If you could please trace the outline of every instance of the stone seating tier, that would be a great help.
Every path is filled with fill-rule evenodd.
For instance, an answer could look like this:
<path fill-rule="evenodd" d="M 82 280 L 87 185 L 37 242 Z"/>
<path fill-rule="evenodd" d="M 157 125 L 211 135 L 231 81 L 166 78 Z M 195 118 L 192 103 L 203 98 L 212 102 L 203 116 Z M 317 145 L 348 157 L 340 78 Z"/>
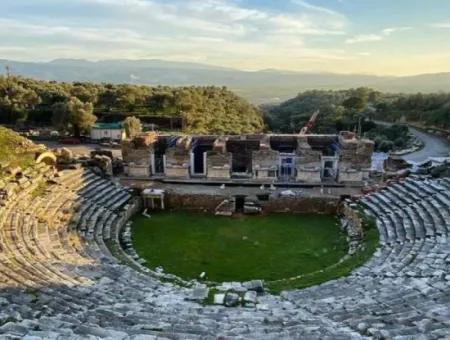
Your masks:
<path fill-rule="evenodd" d="M 290 338 L 327 339 L 354 339 L 371 338 L 399 339 L 416 338 L 437 339 L 450 337 L 448 305 L 450 298 L 450 244 L 448 237 L 450 226 L 450 181 L 411 178 L 380 191 L 363 197 L 360 202 L 375 219 L 380 236 L 379 247 L 371 259 L 348 276 L 305 289 L 283 292 L 281 296 L 263 295 L 254 308 L 226 308 L 222 306 L 205 306 L 188 300 L 193 288 L 177 286 L 124 264 L 125 252 L 119 258 L 121 231 L 136 204 L 129 191 L 85 169 L 63 171 L 56 177 L 49 173 L 46 178 L 53 180 L 41 196 L 33 197 L 32 193 L 38 181 L 29 180 L 30 184 L 17 190 L 0 209 L 0 337 L 37 339 L 80 338 L 147 339 L 161 338 L 182 339 L 248 338 L 259 339 Z M 117 245 L 113 255 L 110 248 L 111 244 Z"/>

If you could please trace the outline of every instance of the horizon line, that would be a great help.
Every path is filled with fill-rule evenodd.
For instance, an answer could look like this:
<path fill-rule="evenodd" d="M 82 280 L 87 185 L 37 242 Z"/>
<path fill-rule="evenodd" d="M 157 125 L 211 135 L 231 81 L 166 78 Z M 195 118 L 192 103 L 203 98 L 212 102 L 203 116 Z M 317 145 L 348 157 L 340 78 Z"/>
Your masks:
<path fill-rule="evenodd" d="M 325 74 L 355 76 L 385 77 L 396 78 L 401 78 L 428 75 L 436 75 L 450 73 L 450 70 L 445 70 L 437 72 L 427 73 L 412 73 L 401 75 L 386 74 L 366 73 L 337 72 L 324 70 L 298 70 L 274 68 L 255 69 L 255 70 L 232 67 L 222 65 L 212 64 L 206 62 L 192 61 L 187 60 L 183 61 L 179 60 L 164 59 L 158 58 L 118 58 L 98 59 L 76 58 L 69 58 L 61 57 L 63 58 L 41 59 L 32 60 L 28 59 L 14 59 L 0 58 L 0 61 L 7 62 L 32 63 L 38 64 L 36 63 L 48 64 L 57 61 L 70 61 L 68 60 L 95 63 L 110 61 L 128 61 L 132 62 L 143 61 L 156 61 L 177 63 L 184 64 L 192 64 L 225 69 L 242 72 L 249 73 L 265 72 L 269 71 L 278 72 L 283 72 L 301 74 L 307 73 L 312 74 L 316 73 Z M 14 75 L 13 70 L 11 70 Z"/>

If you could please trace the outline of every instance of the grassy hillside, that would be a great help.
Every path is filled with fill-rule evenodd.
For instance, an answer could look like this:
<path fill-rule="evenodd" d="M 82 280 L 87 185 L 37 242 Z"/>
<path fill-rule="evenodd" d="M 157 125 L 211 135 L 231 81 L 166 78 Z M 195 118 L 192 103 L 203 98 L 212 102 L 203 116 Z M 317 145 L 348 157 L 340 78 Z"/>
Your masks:
<path fill-rule="evenodd" d="M 19 167 L 25 168 L 29 166 L 34 163 L 34 153 L 37 147 L 31 142 L 25 138 L 13 131 L 4 127 L 0 126 L 0 164 L 2 164 L 2 167 L 8 164 L 11 167 L 21 166 Z"/>
<path fill-rule="evenodd" d="M 263 130 L 263 123 L 261 114 L 257 108 L 224 87 L 206 86 L 168 87 L 155 87 L 126 84 L 119 85 L 100 83 L 64 83 L 41 81 L 13 76 L 5 77 L 0 75 L 0 124 L 51 125 L 58 129 L 77 135 L 80 131 L 87 133 L 92 123 L 96 120 L 106 122 L 115 122 L 124 120 L 127 116 L 135 116 L 150 124 L 155 122 L 150 120 L 155 118 L 159 129 L 169 128 L 163 124 L 164 119 L 182 119 L 184 132 L 200 134 L 225 134 L 258 133 Z"/>

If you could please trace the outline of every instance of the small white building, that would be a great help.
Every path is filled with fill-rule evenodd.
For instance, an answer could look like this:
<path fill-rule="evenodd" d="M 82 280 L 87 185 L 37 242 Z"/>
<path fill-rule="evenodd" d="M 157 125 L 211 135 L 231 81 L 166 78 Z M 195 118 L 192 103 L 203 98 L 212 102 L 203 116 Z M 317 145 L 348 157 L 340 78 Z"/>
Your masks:
<path fill-rule="evenodd" d="M 104 139 L 108 139 L 116 141 L 120 141 L 126 138 L 126 133 L 123 127 L 122 123 L 97 123 L 92 126 L 91 131 L 91 139 L 96 141 Z"/>

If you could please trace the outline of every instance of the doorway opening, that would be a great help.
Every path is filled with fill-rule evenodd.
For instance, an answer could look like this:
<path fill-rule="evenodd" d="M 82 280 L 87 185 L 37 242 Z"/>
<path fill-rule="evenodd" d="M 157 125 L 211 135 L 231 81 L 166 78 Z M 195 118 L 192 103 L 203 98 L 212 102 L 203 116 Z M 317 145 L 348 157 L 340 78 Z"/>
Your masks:
<path fill-rule="evenodd" d="M 246 195 L 236 195 L 235 198 L 235 212 L 238 213 L 244 213 L 244 208 Z"/>

